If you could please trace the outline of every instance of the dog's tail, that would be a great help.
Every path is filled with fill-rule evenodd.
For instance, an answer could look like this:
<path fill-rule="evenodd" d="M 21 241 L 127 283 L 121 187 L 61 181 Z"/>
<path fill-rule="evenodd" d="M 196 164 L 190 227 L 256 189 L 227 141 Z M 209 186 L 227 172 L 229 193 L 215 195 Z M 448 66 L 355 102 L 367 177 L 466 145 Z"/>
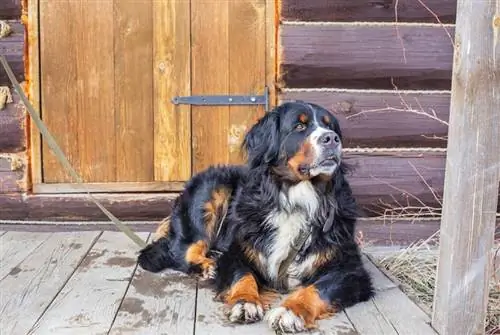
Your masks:
<path fill-rule="evenodd" d="M 172 258 L 169 245 L 169 240 L 165 237 L 163 237 L 150 244 L 140 251 L 138 258 L 138 263 L 140 267 L 147 271 L 154 272 L 159 272 L 168 268 L 173 268 L 177 262 Z"/>

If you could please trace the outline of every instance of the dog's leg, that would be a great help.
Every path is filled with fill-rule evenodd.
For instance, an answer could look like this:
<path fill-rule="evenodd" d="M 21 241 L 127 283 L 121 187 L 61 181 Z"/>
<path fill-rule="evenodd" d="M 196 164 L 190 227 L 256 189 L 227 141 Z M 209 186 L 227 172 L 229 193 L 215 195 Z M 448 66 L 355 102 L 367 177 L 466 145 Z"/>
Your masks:
<path fill-rule="evenodd" d="M 205 279 L 213 279 L 215 276 L 215 267 L 216 261 L 206 256 L 208 252 L 208 247 L 207 242 L 203 240 L 200 240 L 188 246 L 185 255 L 185 260 L 189 267 L 197 269 L 194 272 L 201 272 L 202 278 Z"/>
<path fill-rule="evenodd" d="M 259 294 L 259 288 L 255 278 L 249 271 L 247 273 L 236 275 L 231 286 L 224 297 L 224 302 L 229 305 L 230 309 L 229 314 L 229 320 L 234 323 L 252 323 L 262 320 L 264 313 L 264 308 L 263 303 Z"/>
<path fill-rule="evenodd" d="M 316 321 L 332 315 L 342 309 L 353 305 L 359 302 L 367 300 L 374 295 L 370 277 L 363 267 L 359 257 L 344 255 L 342 263 L 333 263 L 325 266 L 324 270 L 321 275 L 314 277 L 302 287 L 293 292 L 286 298 L 280 306 L 269 311 L 266 316 L 267 321 L 272 328 L 283 332 L 292 333 L 303 331 L 317 327 Z"/>

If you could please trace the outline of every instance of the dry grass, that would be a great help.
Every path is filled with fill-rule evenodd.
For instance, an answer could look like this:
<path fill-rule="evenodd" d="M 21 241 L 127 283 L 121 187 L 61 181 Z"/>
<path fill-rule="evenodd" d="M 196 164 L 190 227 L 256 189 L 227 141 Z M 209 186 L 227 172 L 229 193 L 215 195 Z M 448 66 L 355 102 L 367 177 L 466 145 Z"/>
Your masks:
<path fill-rule="evenodd" d="M 403 291 L 423 308 L 426 312 L 430 314 L 432 310 L 433 299 L 437 269 L 439 238 L 439 232 L 437 232 L 427 239 L 419 241 L 395 254 L 376 260 L 379 266 L 400 281 Z M 495 267 L 492 279 L 490 280 L 488 308 L 486 323 L 486 334 L 491 335 L 500 333 L 500 268 Z"/>

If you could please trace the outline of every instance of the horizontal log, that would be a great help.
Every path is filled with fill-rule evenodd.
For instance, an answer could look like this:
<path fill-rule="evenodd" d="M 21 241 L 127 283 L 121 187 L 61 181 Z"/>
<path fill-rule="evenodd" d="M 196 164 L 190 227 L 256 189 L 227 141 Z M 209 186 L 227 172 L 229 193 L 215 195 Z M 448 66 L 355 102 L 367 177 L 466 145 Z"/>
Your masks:
<path fill-rule="evenodd" d="M 5 56 L 16 77 L 20 82 L 24 80 L 24 63 L 23 59 L 24 51 L 24 26 L 18 20 L 14 21 L 8 21 L 13 31 L 9 36 L 0 39 L 0 54 Z M 10 82 L 5 71 L 1 65 L 0 67 L 0 85 L 10 85 Z"/>
<path fill-rule="evenodd" d="M 375 152 L 371 153 L 350 153 L 345 155 L 345 161 L 352 166 L 353 170 L 348 177 L 355 197 L 365 216 L 381 216 L 386 214 L 399 215 L 407 215 L 418 212 L 422 215 L 429 215 L 433 213 L 429 208 L 436 208 L 438 214 L 440 206 L 440 201 L 443 191 L 445 167 L 445 153 L 421 152 Z"/>
<path fill-rule="evenodd" d="M 282 86 L 291 88 L 326 87 L 361 89 L 398 89 L 450 90 L 451 86 L 451 76 L 453 56 L 452 42 L 445 29 L 453 36 L 455 30 L 449 26 L 445 28 L 438 25 L 426 26 L 397 26 L 391 25 L 345 24 L 320 25 L 286 24 L 281 27 L 281 54 L 280 75 Z"/>
<path fill-rule="evenodd" d="M 427 239 L 439 229 L 441 221 L 437 218 L 432 220 L 398 220 L 388 223 L 381 220 L 361 220 L 357 223 L 356 232 L 357 236 L 362 238 L 362 245 L 371 246 L 396 246 L 403 247 L 408 246 L 419 240 Z M 113 223 L 107 221 L 93 222 L 66 222 L 30 221 L 25 223 L 19 222 L 0 222 L 0 230 L 7 231 L 51 232 L 86 231 L 96 231 L 100 230 L 109 231 L 119 231 Z M 136 232 L 154 232 L 159 224 L 157 221 L 147 221 L 143 222 L 133 221 L 126 221 L 125 224 Z M 500 217 L 497 220 L 497 235 L 500 234 Z"/>
<path fill-rule="evenodd" d="M 24 200 L 23 195 L 19 193 L 15 194 L 0 194 L 0 224 L 4 220 L 23 220 L 26 218 L 27 210 L 27 206 Z"/>
<path fill-rule="evenodd" d="M 26 171 L 25 160 L 23 156 L 19 155 L 0 155 L 0 194 L 13 193 L 18 193 L 26 191 L 26 177 L 25 179 Z M 3 207 L 0 206 L 3 212 Z"/>
<path fill-rule="evenodd" d="M 339 120 L 343 134 L 345 147 L 446 147 L 447 143 L 446 138 L 448 129 L 447 124 L 449 117 L 450 93 L 425 93 L 405 92 L 397 93 L 393 91 L 380 92 L 333 90 L 327 91 L 283 91 L 280 96 L 280 101 L 303 100 L 318 104 L 330 110 Z"/>
<path fill-rule="evenodd" d="M 436 23 L 440 21 L 443 23 L 455 23 L 457 0 L 401 0 L 397 1 L 391 0 L 337 0 L 333 1 L 329 0 L 317 0 L 313 1 L 293 0 L 281 0 L 281 16 L 282 20 L 293 21 L 334 21 L 339 22 L 354 21 L 371 22 L 375 21 L 382 22 L 395 22 L 397 12 L 397 22 L 421 22 Z M 435 18 L 439 16 L 439 21 Z"/>
<path fill-rule="evenodd" d="M 0 3 L 0 19 L 19 19 L 21 15 L 21 0 L 2 0 Z"/>
<path fill-rule="evenodd" d="M 23 105 L 20 101 L 19 96 L 13 92 L 12 94 L 13 98 L 13 103 L 7 104 L 3 110 L 0 110 L 0 153 L 11 153 L 23 151 L 26 149 L 26 113 Z"/>

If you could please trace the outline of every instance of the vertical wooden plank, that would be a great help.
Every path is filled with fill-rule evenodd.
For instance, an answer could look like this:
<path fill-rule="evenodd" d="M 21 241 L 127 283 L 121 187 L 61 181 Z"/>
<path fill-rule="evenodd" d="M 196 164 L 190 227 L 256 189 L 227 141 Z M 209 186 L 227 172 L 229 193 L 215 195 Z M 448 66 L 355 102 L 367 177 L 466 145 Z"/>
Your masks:
<path fill-rule="evenodd" d="M 36 112 L 41 113 L 40 94 L 40 56 L 39 49 L 40 45 L 39 36 L 39 0 L 30 0 L 32 1 L 23 0 L 22 7 L 22 20 L 25 26 L 25 77 L 27 86 L 25 91 Z M 42 182 L 42 151 L 41 136 L 35 124 L 31 123 L 29 128 L 30 134 L 29 141 L 31 157 L 31 171 L 27 171 L 31 178 L 32 184 L 38 184 Z"/>
<path fill-rule="evenodd" d="M 263 90 L 266 83 L 266 0 L 240 0 L 238 1 L 229 1 L 229 20 L 228 24 L 229 40 L 229 94 L 243 94 L 247 95 L 258 94 L 263 94 Z M 229 163 L 237 164 L 243 162 L 240 147 L 245 134 L 248 130 L 264 112 L 264 106 L 230 106 L 229 131 L 228 137 Z"/>
<path fill-rule="evenodd" d="M 84 329 L 84 334 L 101 334 L 109 331 L 116 314 L 136 267 L 136 259 L 137 245 L 121 232 L 104 232 L 70 279 L 32 329 L 32 334 L 66 333 L 71 334 L 79 333 Z M 149 234 L 139 233 L 140 238 L 146 239 Z"/>
<path fill-rule="evenodd" d="M 109 334 L 123 335 L 128 334 L 160 334 L 167 330 L 169 334 L 184 335 L 192 335 L 194 330 L 196 295 L 196 280 L 177 271 L 167 271 L 161 274 L 155 274 L 138 268 L 135 273 L 130 286 L 122 302 Z"/>
<path fill-rule="evenodd" d="M 42 0 L 40 6 L 41 33 L 40 37 L 41 47 L 42 116 L 47 125 L 61 145 L 70 160 L 87 182 L 107 182 L 116 180 L 116 165 L 114 87 L 114 57 L 113 0 L 103 0 L 89 4 L 85 1 L 54 1 Z M 62 182 L 68 179 L 48 147 L 43 145 L 43 163 L 44 182 Z"/>
<path fill-rule="evenodd" d="M 485 327 L 485 320 L 489 291 L 488 287 L 492 272 L 492 255 L 495 227 L 495 214 L 498 202 L 498 191 L 500 176 L 500 76 L 500 0 L 474 2 L 458 0 L 455 39 L 455 49 L 453 70 L 446 166 L 440 236 L 439 258 L 435 291 L 432 322 L 435 329 L 441 334 L 483 334 Z"/>
<path fill-rule="evenodd" d="M 40 48 L 39 61 L 41 67 L 39 81 L 41 100 L 40 111 L 42 118 L 73 166 L 80 171 L 80 161 L 78 152 L 74 150 L 78 147 L 78 138 L 75 112 L 77 101 L 77 86 L 76 49 L 74 34 L 74 23 L 79 20 L 75 13 L 69 0 L 54 3 L 48 0 L 40 0 L 39 12 L 40 34 L 34 37 L 39 38 Z M 64 172 L 46 142 L 41 141 L 38 130 L 34 130 L 33 145 L 41 145 L 42 150 L 40 159 L 42 168 L 43 182 L 67 182 L 71 181 L 70 177 Z M 60 50 L 73 50 L 73 52 L 64 53 L 64 61 L 61 60 Z M 37 87 L 33 87 L 33 93 L 36 93 Z M 65 21 L 64 17 L 73 18 Z M 35 61 L 35 54 L 31 59 Z M 31 67 L 36 66 L 32 62 Z M 32 168 L 37 169 L 36 164 Z"/>
<path fill-rule="evenodd" d="M 193 0 L 191 6 L 192 69 L 192 95 L 206 95 L 228 94 L 229 90 L 229 24 L 229 4 L 234 1 L 217 1 Z M 227 163 L 229 159 L 228 135 L 229 131 L 229 106 L 192 106 L 193 173 L 199 172 L 214 163 Z"/>
<path fill-rule="evenodd" d="M 62 233 L 46 234 L 48 238 L 39 248 L 31 251 L 24 261 L 11 270 L 9 274 L 0 281 L 0 321 L 2 334 L 26 334 L 45 310 L 67 281 L 99 235 L 99 232 L 73 232 L 71 233 Z"/>
<path fill-rule="evenodd" d="M 116 181 L 132 181 L 137 182 L 154 180 L 154 154 L 153 150 L 154 138 L 153 79 L 153 4 L 152 0 L 133 1 L 129 0 L 116 0 L 114 4 L 114 61 L 115 65 L 114 76 L 114 88 L 116 111 L 115 119 L 116 135 Z"/>
<path fill-rule="evenodd" d="M 281 0 L 266 0 L 266 78 L 266 84 L 269 88 L 270 102 L 270 108 L 274 107 L 277 103 L 277 85 L 278 63 L 278 45 L 280 21 L 280 12 Z"/>
<path fill-rule="evenodd" d="M 180 105 L 176 106 L 171 103 L 171 99 L 176 96 L 189 96 L 191 92 L 191 49 L 190 34 L 191 30 L 190 1 L 165 0 L 161 1 L 153 1 L 153 27 L 154 35 L 153 39 L 154 63 L 154 179 L 158 181 L 185 181 L 191 176 L 191 107 L 187 105 Z"/>

